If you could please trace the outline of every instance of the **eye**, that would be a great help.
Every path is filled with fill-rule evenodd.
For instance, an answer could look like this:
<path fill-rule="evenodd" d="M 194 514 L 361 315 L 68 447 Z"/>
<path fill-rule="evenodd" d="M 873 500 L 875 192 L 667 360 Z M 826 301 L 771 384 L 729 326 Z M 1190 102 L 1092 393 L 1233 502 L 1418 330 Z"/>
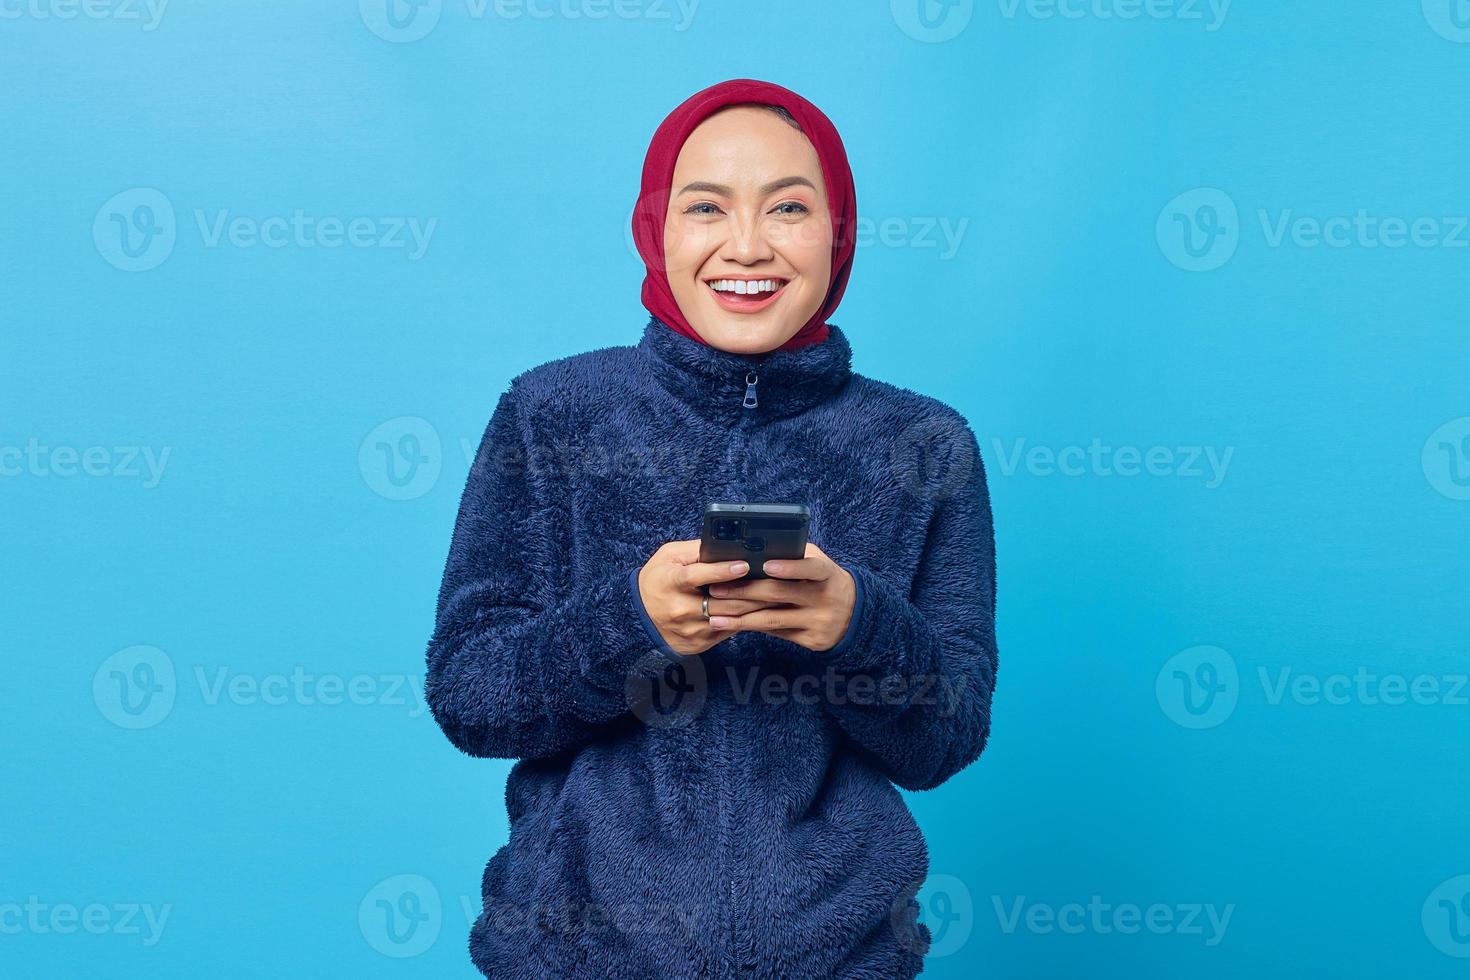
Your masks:
<path fill-rule="evenodd" d="M 718 213 L 719 207 L 710 202 L 698 202 L 691 205 L 684 210 L 684 214 L 711 214 Z"/>
<path fill-rule="evenodd" d="M 787 201 L 778 204 L 774 210 L 782 214 L 807 214 L 809 209 L 803 204 L 797 201 Z M 781 210 L 786 208 L 793 208 L 796 210 Z"/>

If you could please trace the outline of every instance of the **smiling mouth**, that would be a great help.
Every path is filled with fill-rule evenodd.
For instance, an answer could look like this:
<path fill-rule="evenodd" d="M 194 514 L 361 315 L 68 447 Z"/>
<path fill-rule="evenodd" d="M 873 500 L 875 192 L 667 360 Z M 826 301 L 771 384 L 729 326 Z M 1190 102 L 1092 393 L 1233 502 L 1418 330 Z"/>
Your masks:
<path fill-rule="evenodd" d="M 719 305 L 727 309 L 742 312 L 753 312 L 763 309 L 772 303 L 782 292 L 790 280 L 778 277 L 752 278 L 717 278 L 703 280 Z"/>

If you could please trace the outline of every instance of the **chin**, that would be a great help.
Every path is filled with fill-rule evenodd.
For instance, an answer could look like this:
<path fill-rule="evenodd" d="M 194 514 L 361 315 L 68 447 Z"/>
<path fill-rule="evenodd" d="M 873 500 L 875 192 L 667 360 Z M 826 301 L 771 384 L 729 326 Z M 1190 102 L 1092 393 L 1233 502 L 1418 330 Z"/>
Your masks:
<path fill-rule="evenodd" d="M 713 346 L 730 352 L 754 354 L 773 350 L 795 335 L 801 324 L 789 324 L 772 320 L 764 322 L 756 318 L 718 310 L 704 316 L 701 321 L 693 324 L 704 339 Z"/>

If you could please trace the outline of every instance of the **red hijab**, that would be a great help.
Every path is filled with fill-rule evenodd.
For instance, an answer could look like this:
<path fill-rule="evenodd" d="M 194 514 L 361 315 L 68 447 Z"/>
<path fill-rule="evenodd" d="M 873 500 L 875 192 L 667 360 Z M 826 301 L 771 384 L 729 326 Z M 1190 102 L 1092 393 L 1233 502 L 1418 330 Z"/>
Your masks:
<path fill-rule="evenodd" d="M 642 304 L 660 321 L 689 338 L 707 343 L 688 323 L 675 300 L 664 269 L 664 225 L 677 156 L 689 135 L 703 120 L 717 110 L 738 103 L 762 103 L 780 106 L 790 112 L 816 150 L 824 177 L 833 235 L 831 284 L 822 306 L 802 328 L 778 349 L 791 350 L 827 339 L 827 318 L 837 308 L 848 280 L 855 252 L 856 205 L 853 178 L 842 141 L 832 122 L 814 105 L 792 91 L 770 82 L 741 78 L 724 81 L 695 93 L 673 110 L 657 128 L 645 157 L 640 194 L 632 216 L 634 240 L 647 269 L 642 288 Z"/>

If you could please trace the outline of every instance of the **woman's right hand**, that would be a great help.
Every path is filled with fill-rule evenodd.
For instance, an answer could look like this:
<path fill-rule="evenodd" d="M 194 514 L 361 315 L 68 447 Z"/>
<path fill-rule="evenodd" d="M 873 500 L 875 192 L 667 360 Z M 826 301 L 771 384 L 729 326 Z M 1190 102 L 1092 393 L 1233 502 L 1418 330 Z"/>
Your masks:
<path fill-rule="evenodd" d="M 731 634 L 729 629 L 712 628 L 702 613 L 703 587 L 711 583 L 737 580 L 745 577 L 749 567 L 747 562 L 699 562 L 700 539 L 666 542 L 652 555 L 638 573 L 638 584 L 644 608 L 669 647 L 683 655 L 700 654 Z M 710 598 L 709 605 L 711 615 L 738 615 L 775 605 L 766 601 Z"/>

